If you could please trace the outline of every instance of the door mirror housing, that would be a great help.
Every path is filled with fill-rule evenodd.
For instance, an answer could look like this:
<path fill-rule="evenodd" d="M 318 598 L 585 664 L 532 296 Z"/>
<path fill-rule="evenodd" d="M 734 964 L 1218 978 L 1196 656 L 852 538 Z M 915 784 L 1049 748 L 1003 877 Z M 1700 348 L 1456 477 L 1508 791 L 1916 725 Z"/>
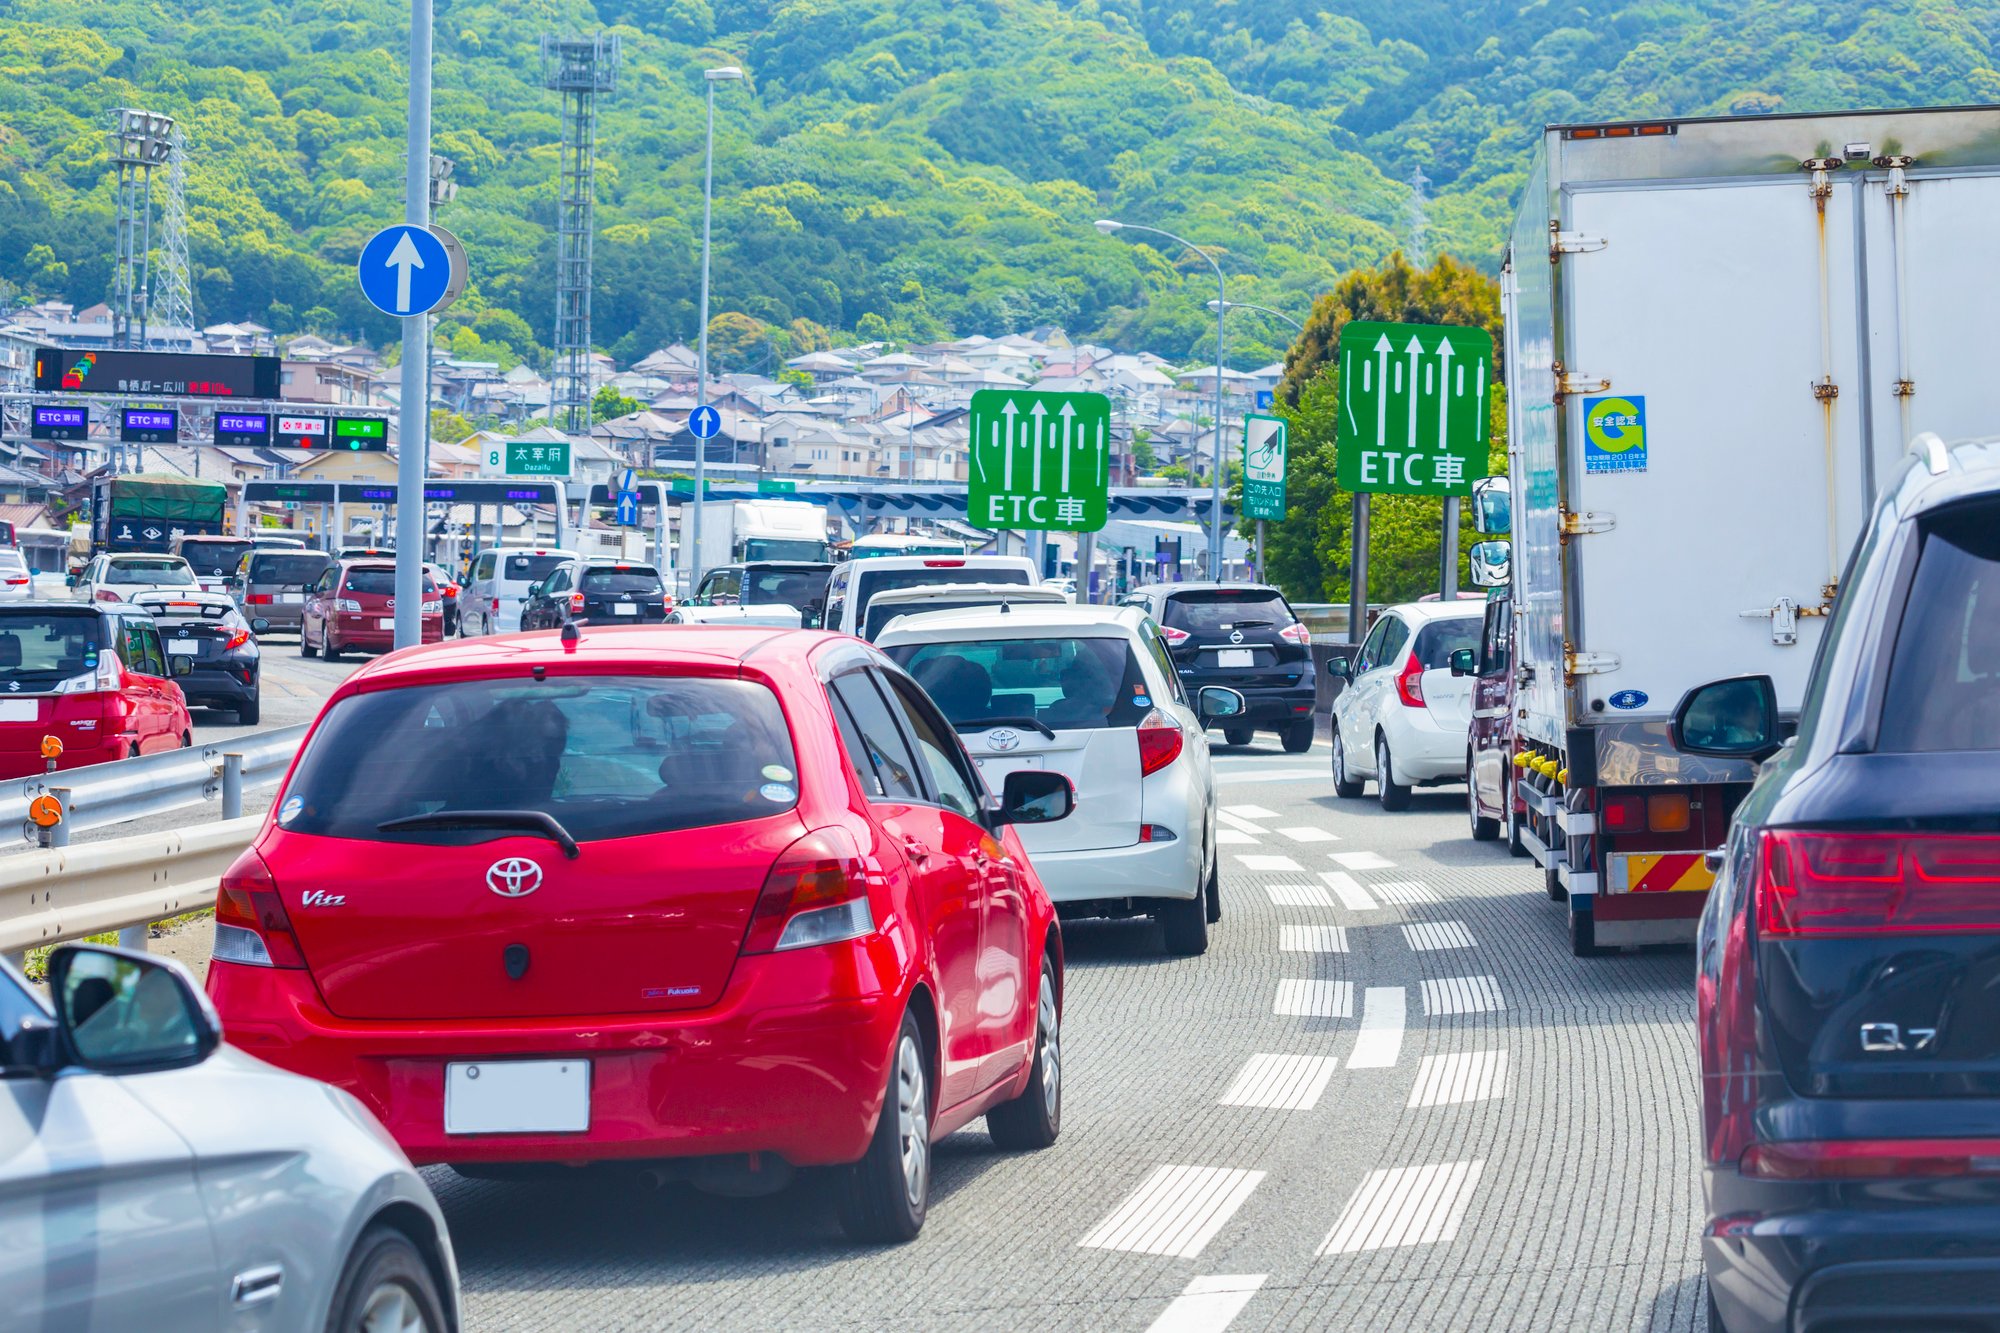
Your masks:
<path fill-rule="evenodd" d="M 178 656 L 171 658 L 169 671 L 173 677 L 184 677 L 191 674 L 194 664 L 194 658 L 185 656 Z"/>
<path fill-rule="evenodd" d="M 1775 685 L 1767 674 L 1726 678 L 1695 687 L 1682 698 L 1670 724 L 1670 738 L 1675 748 L 1689 754 L 1760 761 L 1782 749 Z"/>
<path fill-rule="evenodd" d="M 270 629 L 270 621 L 265 618 L 253 618 L 250 623 L 253 633 L 261 635 Z"/>
<path fill-rule="evenodd" d="M 1473 676 L 1477 673 L 1476 652 L 1469 648 L 1454 650 L 1449 656 L 1450 674 L 1455 677 Z"/>
<path fill-rule="evenodd" d="M 1353 676 L 1353 662 L 1351 658 L 1340 656 L 1336 656 L 1329 659 L 1324 668 L 1330 675 L 1343 680 L 1351 681 Z"/>
<path fill-rule="evenodd" d="M 1484 536 L 1505 536 L 1511 533 L 1511 493 L 1509 480 L 1505 477 L 1487 477 L 1475 481 L 1471 488 L 1472 519 L 1475 530 Z"/>
<path fill-rule="evenodd" d="M 214 1007 L 181 964 L 141 953 L 93 945 L 66 945 L 54 951 L 49 960 L 49 982 L 57 1017 L 56 1024 L 63 1062 L 105 1073 L 146 1072 L 190 1067 L 206 1060 L 221 1042 L 223 1028 Z"/>
<path fill-rule="evenodd" d="M 1494 540 L 1476 543 L 1469 548 L 1467 554 L 1471 581 L 1476 587 L 1489 588 L 1506 585 L 1510 579 L 1511 548 L 1508 542 Z"/>
<path fill-rule="evenodd" d="M 1199 689 L 1197 695 L 1197 711 L 1202 720 L 1235 718 L 1241 715 L 1247 710 L 1247 703 L 1242 693 L 1232 688 L 1217 686 L 1204 686 Z"/>
<path fill-rule="evenodd" d="M 995 816 L 995 824 L 1038 824 L 1056 822 L 1068 817 L 1075 808 L 1074 787 L 1066 776 L 1049 770 L 1017 770 L 1006 775 Z"/>

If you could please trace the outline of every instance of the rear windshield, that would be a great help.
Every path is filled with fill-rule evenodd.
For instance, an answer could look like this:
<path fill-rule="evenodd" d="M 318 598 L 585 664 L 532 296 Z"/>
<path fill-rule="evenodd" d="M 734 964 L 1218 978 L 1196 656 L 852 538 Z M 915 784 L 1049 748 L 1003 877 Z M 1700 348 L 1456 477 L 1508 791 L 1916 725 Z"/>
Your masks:
<path fill-rule="evenodd" d="M 1036 721 L 1054 730 L 1135 727 L 1154 707 L 1145 680 L 1127 641 L 1121 638 L 1046 638 L 902 645 L 887 652 L 923 686 L 956 728 L 1003 719 Z"/>
<path fill-rule="evenodd" d="M 505 559 L 501 577 L 506 580 L 539 583 L 571 557 L 561 555 L 513 555 Z"/>
<path fill-rule="evenodd" d="M 288 831 L 339 837 L 441 844 L 477 843 L 508 835 L 508 830 L 431 828 L 382 832 L 377 825 L 406 816 L 451 811 L 525 811 L 547 813 L 580 842 L 747 821 L 789 810 L 797 801 L 796 763 L 784 717 L 772 691 L 753 682 L 665 677 L 566 676 L 539 682 L 512 676 L 374 691 L 341 699 L 322 720 L 280 805 L 279 824 Z"/>
<path fill-rule="evenodd" d="M 802 610 L 824 599 L 829 579 L 828 571 L 763 571 L 745 570 L 743 577 L 743 588 L 740 600 L 744 605 L 762 605 L 783 604 Z"/>
<path fill-rule="evenodd" d="M 1448 668 L 1451 653 L 1460 649 L 1479 650 L 1484 617 L 1467 617 L 1462 619 L 1441 620 L 1426 624 L 1417 634 L 1413 651 L 1424 669 Z"/>
<path fill-rule="evenodd" d="M 181 543 L 179 553 L 198 574 L 213 577 L 233 574 L 243 556 L 254 548 L 250 541 L 191 541 Z"/>
<path fill-rule="evenodd" d="M 394 596 L 396 570 L 388 567 L 362 567 L 348 571 L 343 586 L 343 591 L 371 595 Z M 422 590 L 426 593 L 436 592 L 436 584 L 427 570 L 422 578 Z"/>
<path fill-rule="evenodd" d="M 17 685 L 24 690 L 48 689 L 60 681 L 94 670 L 102 645 L 100 617 L 87 613 L 0 611 L 0 691 Z"/>
<path fill-rule="evenodd" d="M 250 583 L 290 586 L 309 584 L 320 578 L 330 559 L 322 553 L 286 554 L 253 553 L 250 558 L 247 576 Z"/>
<path fill-rule="evenodd" d="M 1168 597 L 1163 624 L 1194 633 L 1267 628 L 1273 631 L 1289 626 L 1295 619 L 1281 596 L 1271 589 L 1222 590 L 1182 593 Z"/>
<path fill-rule="evenodd" d="M 861 637 L 871 641 L 892 622 L 901 616 L 986 607 L 998 608 L 1000 600 L 989 595 L 976 598 L 929 600 L 917 603 L 903 602 L 872 602 L 863 618 L 859 633 Z"/>
<path fill-rule="evenodd" d="M 946 566 L 911 569 L 881 570 L 868 569 L 857 572 L 853 578 L 854 594 L 857 615 L 865 610 L 868 602 L 875 594 L 889 590 L 922 586 L 975 583 L 1030 584 L 1030 572 L 1017 568 L 983 568 Z"/>
<path fill-rule="evenodd" d="M 587 594 L 616 596 L 630 594 L 660 594 L 663 590 L 663 584 L 657 572 L 649 568 L 635 567 L 626 570 L 606 569 L 585 569 L 580 589 Z"/>
<path fill-rule="evenodd" d="M 1987 501 L 1942 511 L 1928 523 L 1890 665 L 1877 749 L 1884 752 L 2000 750 L 2000 503 Z"/>
<path fill-rule="evenodd" d="M 177 557 L 164 557 L 153 560 L 122 560 L 109 563 L 104 582 L 113 585 L 148 585 L 173 586 L 192 585 L 196 580 L 187 564 Z"/>

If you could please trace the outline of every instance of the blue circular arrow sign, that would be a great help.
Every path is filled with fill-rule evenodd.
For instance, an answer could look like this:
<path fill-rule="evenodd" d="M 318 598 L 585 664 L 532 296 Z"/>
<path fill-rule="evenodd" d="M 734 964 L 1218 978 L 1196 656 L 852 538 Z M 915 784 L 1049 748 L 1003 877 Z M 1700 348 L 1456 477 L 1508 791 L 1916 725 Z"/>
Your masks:
<path fill-rule="evenodd" d="M 401 224 L 380 230 L 365 244 L 358 261 L 359 284 L 366 298 L 383 313 L 399 317 L 427 314 L 443 302 L 451 281 L 451 259 L 443 243 L 425 228 Z"/>
<path fill-rule="evenodd" d="M 719 411 L 712 406 L 702 405 L 694 409 L 689 416 L 688 425 L 691 434 L 696 438 L 704 441 L 713 438 L 720 433 L 721 423 Z"/>

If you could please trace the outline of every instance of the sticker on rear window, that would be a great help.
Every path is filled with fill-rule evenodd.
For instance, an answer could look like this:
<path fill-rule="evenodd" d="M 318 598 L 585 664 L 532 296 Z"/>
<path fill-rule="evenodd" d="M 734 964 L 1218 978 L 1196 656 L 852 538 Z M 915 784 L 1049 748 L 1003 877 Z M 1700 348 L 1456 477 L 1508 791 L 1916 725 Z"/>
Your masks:
<path fill-rule="evenodd" d="M 773 783 L 789 783 L 794 777 L 793 772 L 784 766 L 776 764 L 765 765 L 761 770 L 761 775 Z"/>
<path fill-rule="evenodd" d="M 782 783 L 774 782 L 762 786 L 759 790 L 759 794 L 767 800 L 777 803 L 791 803 L 795 798 L 794 789 L 790 786 Z"/>
<path fill-rule="evenodd" d="M 1609 703 L 1615 708 L 1623 710 L 1634 710 L 1645 706 L 1649 701 L 1649 695 L 1641 691 L 1628 689 L 1617 692 L 1609 696 Z"/>
<path fill-rule="evenodd" d="M 288 798 L 281 807 L 276 820 L 281 826 L 289 823 L 296 818 L 304 809 L 304 802 L 303 797 L 295 795 Z"/>

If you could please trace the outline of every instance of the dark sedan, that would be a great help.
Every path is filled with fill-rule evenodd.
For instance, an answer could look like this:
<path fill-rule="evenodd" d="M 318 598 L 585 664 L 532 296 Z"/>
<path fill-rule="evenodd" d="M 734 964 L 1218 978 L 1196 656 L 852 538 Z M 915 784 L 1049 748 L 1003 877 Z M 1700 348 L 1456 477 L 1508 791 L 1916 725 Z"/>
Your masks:
<path fill-rule="evenodd" d="M 566 560 L 531 591 L 523 604 L 521 626 L 523 630 L 559 628 L 566 623 L 597 625 L 630 624 L 657 624 L 665 620 L 671 606 L 659 572 L 650 565 L 600 558 Z"/>
<path fill-rule="evenodd" d="M 226 593 L 156 591 L 137 594 L 132 601 L 153 613 L 168 659 L 186 658 L 191 665 L 185 674 L 176 676 L 188 705 L 234 711 L 240 724 L 252 726 L 261 720 L 261 670 L 260 649 L 253 629 Z"/>

